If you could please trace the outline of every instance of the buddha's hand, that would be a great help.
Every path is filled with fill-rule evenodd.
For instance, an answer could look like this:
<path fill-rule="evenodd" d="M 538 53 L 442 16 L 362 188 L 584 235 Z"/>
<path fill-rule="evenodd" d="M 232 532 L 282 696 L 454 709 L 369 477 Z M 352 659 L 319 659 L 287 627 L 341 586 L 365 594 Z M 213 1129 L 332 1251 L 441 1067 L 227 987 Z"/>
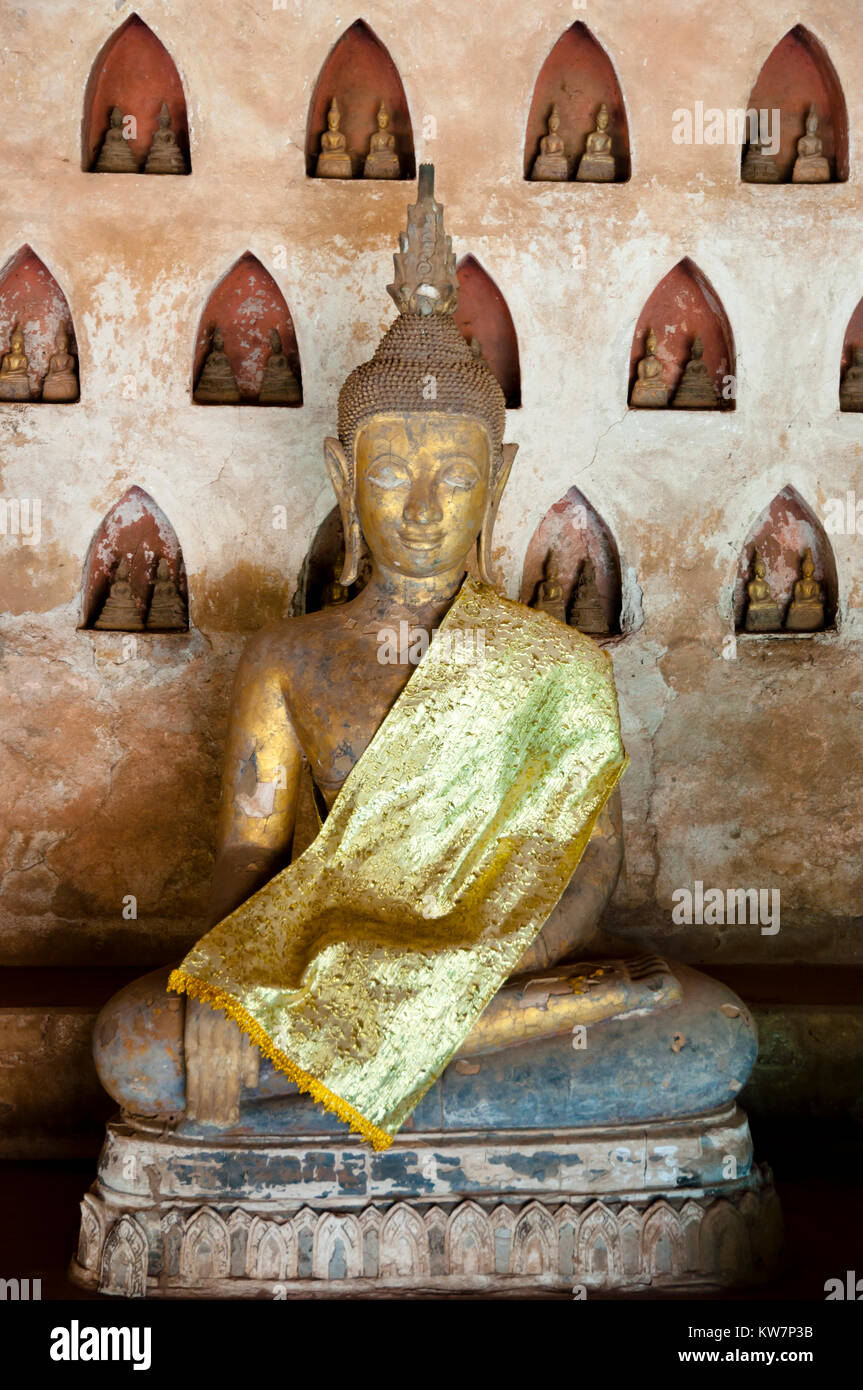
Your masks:
<path fill-rule="evenodd" d="M 186 1118 L 200 1122 L 225 1125 L 236 1122 L 239 1117 L 239 1097 L 242 1086 L 257 1086 L 259 1054 L 237 1025 L 223 1013 L 198 1000 L 187 996 L 185 1030 L 186 1087 Z"/>

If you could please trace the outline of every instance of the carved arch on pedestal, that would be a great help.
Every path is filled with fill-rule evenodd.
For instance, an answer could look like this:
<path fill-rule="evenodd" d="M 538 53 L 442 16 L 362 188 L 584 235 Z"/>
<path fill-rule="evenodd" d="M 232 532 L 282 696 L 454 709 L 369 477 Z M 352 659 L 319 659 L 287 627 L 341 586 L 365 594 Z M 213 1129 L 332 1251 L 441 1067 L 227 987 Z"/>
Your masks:
<path fill-rule="evenodd" d="M 744 631 L 747 596 L 746 585 L 753 575 L 754 554 L 756 549 L 765 561 L 766 579 L 776 601 L 784 613 L 792 597 L 794 583 L 800 576 L 800 563 L 806 549 L 811 548 L 815 567 L 814 577 L 822 585 L 825 598 L 823 631 L 835 628 L 838 609 L 838 579 L 834 552 L 824 525 L 795 488 L 789 484 L 782 488 L 757 517 L 752 526 L 739 556 L 733 591 L 733 614 L 735 630 Z M 763 637 L 776 637 L 777 633 L 764 633 Z M 837 499 L 844 506 L 845 498 Z"/>
<path fill-rule="evenodd" d="M 187 172 L 191 171 L 187 107 L 182 81 L 173 59 L 164 44 L 137 14 L 133 12 L 110 36 L 94 60 L 85 92 L 82 125 L 82 169 L 92 171 L 107 128 L 112 107 L 118 106 L 125 116 L 134 116 L 135 134 L 127 140 L 142 170 L 157 126 L 157 118 L 163 101 L 167 104 L 171 117 L 171 127 L 186 160 Z"/>
<path fill-rule="evenodd" d="M 369 139 L 376 129 L 377 112 L 382 99 L 386 104 L 401 166 L 401 180 L 412 180 L 416 173 L 412 123 L 404 88 L 397 67 L 385 45 L 365 21 L 359 18 L 345 30 L 332 47 L 320 71 L 311 100 L 307 122 L 305 154 L 307 176 L 315 177 L 321 137 L 327 126 L 327 115 L 333 96 L 337 98 L 341 115 L 340 130 L 345 136 L 355 178 L 362 177 L 364 160 L 369 148 Z"/>
<path fill-rule="evenodd" d="M 557 105 L 561 119 L 560 131 L 568 156 L 580 156 L 584 150 L 586 136 L 594 129 L 595 116 L 600 104 L 605 103 L 609 112 L 613 152 L 616 159 L 616 182 L 627 182 L 632 174 L 628 122 L 622 91 L 613 65 L 605 49 L 582 21 L 576 21 L 563 33 L 549 53 L 537 77 L 527 122 L 523 163 L 523 178 L 529 178 L 541 137 L 546 133 L 548 116 L 553 104 Z"/>
<path fill-rule="evenodd" d="M 233 369 L 240 395 L 240 405 L 258 405 L 258 395 L 270 350 L 269 335 L 274 329 L 279 333 L 286 358 L 299 386 L 299 399 L 290 406 L 302 406 L 302 377 L 300 357 L 292 315 L 282 292 L 274 278 L 254 253 L 247 249 L 211 289 L 200 318 L 195 343 L 192 376 L 192 397 L 211 345 L 212 328 L 217 325 L 224 337 L 224 349 Z"/>
<path fill-rule="evenodd" d="M 849 127 L 847 109 L 841 83 L 824 44 L 803 25 L 799 24 L 788 31 L 772 50 L 762 66 L 749 97 L 748 110 L 781 111 L 779 150 L 775 156 L 781 182 L 790 182 L 797 151 L 797 142 L 805 132 L 805 122 L 810 103 L 815 102 L 819 118 L 819 136 L 835 182 L 845 182 L 849 176 Z M 741 156 L 741 169 L 746 150 L 745 144 Z M 755 187 L 768 187 L 774 185 L 748 185 Z"/>
<path fill-rule="evenodd" d="M 631 399 L 639 361 L 645 356 L 647 331 L 652 328 L 657 339 L 656 356 L 661 363 L 668 394 L 669 408 L 674 409 L 673 398 L 697 335 L 701 337 L 704 351 L 703 359 L 710 373 L 719 397 L 719 410 L 733 410 L 736 402 L 736 358 L 733 333 L 729 319 L 719 296 L 707 277 L 689 257 L 683 257 L 659 282 L 647 300 L 639 316 L 633 338 L 629 366 L 627 401 Z"/>
<path fill-rule="evenodd" d="M 472 254 L 468 254 L 459 263 L 457 269 L 459 296 L 454 318 L 468 344 L 476 337 L 489 366 L 504 392 L 508 410 L 521 407 L 521 385 L 518 340 L 511 314 L 501 289 Z"/>
<path fill-rule="evenodd" d="M 180 1276 L 186 1283 L 202 1283 L 227 1277 L 230 1272 L 230 1241 L 225 1221 L 218 1213 L 208 1208 L 201 1208 L 192 1215 L 187 1222 L 180 1251 Z"/>
<path fill-rule="evenodd" d="M 45 263 L 29 244 L 24 244 L 10 257 L 0 271 L 0 356 L 8 351 L 13 328 L 18 324 L 24 333 L 24 349 L 27 356 L 31 401 L 39 401 L 50 358 L 55 351 L 55 338 L 61 328 L 67 329 L 71 350 L 77 355 L 74 324 L 66 295 Z"/>

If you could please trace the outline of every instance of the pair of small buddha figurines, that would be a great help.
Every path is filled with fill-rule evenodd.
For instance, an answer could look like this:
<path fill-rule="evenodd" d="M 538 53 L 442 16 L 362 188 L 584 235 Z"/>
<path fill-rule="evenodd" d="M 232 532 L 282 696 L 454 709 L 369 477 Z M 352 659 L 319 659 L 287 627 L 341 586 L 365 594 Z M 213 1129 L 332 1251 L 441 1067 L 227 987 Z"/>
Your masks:
<path fill-rule="evenodd" d="M 241 398 L 234 369 L 224 349 L 224 338 L 218 326 L 214 326 L 211 333 L 211 345 L 204 362 L 194 390 L 194 402 L 205 404 L 240 404 Z M 302 399 L 300 385 L 288 361 L 279 332 L 273 328 L 269 335 L 270 351 L 256 399 L 258 404 L 271 405 L 299 405 Z"/>
<path fill-rule="evenodd" d="M 11 331 L 9 351 L 0 358 L 0 401 L 41 402 L 63 403 L 77 401 L 79 392 L 76 357 L 70 349 L 70 334 L 63 326 L 58 330 L 55 340 L 55 351 L 49 358 L 47 371 L 40 388 L 31 394 L 29 358 L 26 353 L 24 335 L 17 322 Z"/>
<path fill-rule="evenodd" d="M 134 595 L 131 582 L 131 558 L 127 555 L 120 560 L 112 578 L 108 594 L 93 627 L 98 630 L 128 632 L 174 632 L 188 630 L 188 614 L 186 602 L 173 576 L 168 561 L 163 556 L 159 559 L 148 600 L 142 607 Z"/>
<path fill-rule="evenodd" d="M 340 129 L 341 115 L 337 99 L 333 97 L 328 111 L 327 122 L 328 127 L 321 137 L 321 147 L 315 170 L 316 177 L 348 179 L 353 178 L 353 164 L 344 133 Z M 377 113 L 377 130 L 371 135 L 368 153 L 365 157 L 363 165 L 363 177 L 374 179 L 398 179 L 401 175 L 401 166 L 394 135 L 389 128 L 390 118 L 385 104 L 382 100 Z"/>
<path fill-rule="evenodd" d="M 762 556 L 756 549 L 753 559 L 754 577 L 747 583 L 747 603 L 744 626 L 746 632 L 773 632 L 782 630 L 805 633 L 819 631 L 825 626 L 825 606 L 822 586 L 815 578 L 815 566 L 811 549 L 807 547 L 801 563 L 801 576 L 794 584 L 791 602 L 783 618 L 782 606 L 775 599 L 766 578 L 766 566 Z"/>
<path fill-rule="evenodd" d="M 797 155 L 792 169 L 791 182 L 800 184 L 832 182 L 830 163 L 823 153 L 822 140 L 818 134 L 819 120 L 815 102 L 810 105 L 805 124 L 805 134 L 797 141 Z M 774 184 L 782 182 L 775 156 L 767 151 L 758 140 L 748 145 L 743 164 L 741 177 L 743 181 L 759 184 Z"/>
<path fill-rule="evenodd" d="M 672 409 L 718 409 L 721 403 L 712 376 L 703 360 L 703 344 L 700 336 L 696 336 L 692 344 L 690 356 L 671 402 Z M 669 405 L 669 395 L 661 363 L 656 355 L 657 341 L 653 329 L 649 328 L 645 339 L 646 354 L 638 363 L 636 379 L 631 392 L 630 405 L 639 408 L 661 408 Z"/>
<path fill-rule="evenodd" d="M 840 386 L 840 408 L 844 411 L 863 411 L 863 347 L 855 346 L 852 353 L 852 360 L 845 373 Z"/>
<path fill-rule="evenodd" d="M 616 177 L 616 166 L 609 129 L 610 117 L 604 102 L 596 115 L 594 130 L 587 135 L 585 150 L 577 163 L 575 181 L 599 182 L 614 181 Z M 552 106 L 547 125 L 547 133 L 540 139 L 540 148 L 529 177 L 534 181 L 570 181 L 572 160 L 567 153 L 565 143 L 559 132 L 561 120 L 557 104 Z"/>
<path fill-rule="evenodd" d="M 558 557 L 553 549 L 547 553 L 543 571 L 543 578 L 537 586 L 535 597 L 529 606 L 547 613 L 583 633 L 595 636 L 610 636 L 610 629 L 603 603 L 598 590 L 594 561 L 588 555 L 581 564 L 568 603 L 563 585 L 560 580 Z"/>
<path fill-rule="evenodd" d="M 142 170 L 124 129 L 124 115 L 120 108 L 115 106 L 110 113 L 109 125 L 93 168 L 93 172 L 116 173 L 140 173 L 163 175 L 183 175 L 189 172 L 185 157 L 171 128 L 171 116 L 167 104 L 163 99 L 157 121 L 157 126 Z"/>

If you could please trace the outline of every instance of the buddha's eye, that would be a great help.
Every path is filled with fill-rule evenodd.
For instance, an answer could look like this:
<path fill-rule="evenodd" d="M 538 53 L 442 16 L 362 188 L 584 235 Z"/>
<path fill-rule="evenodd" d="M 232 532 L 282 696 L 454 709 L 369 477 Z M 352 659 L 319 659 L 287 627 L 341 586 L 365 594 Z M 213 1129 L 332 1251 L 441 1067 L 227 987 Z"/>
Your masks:
<path fill-rule="evenodd" d="M 406 467 L 397 458 L 387 455 L 374 460 L 367 473 L 367 481 L 371 484 L 386 490 L 391 490 L 410 485 L 410 476 Z"/>
<path fill-rule="evenodd" d="M 448 463 L 441 474 L 439 480 L 442 485 L 461 490 L 469 490 L 475 486 L 481 477 L 474 463 L 467 459 L 460 459 Z"/>

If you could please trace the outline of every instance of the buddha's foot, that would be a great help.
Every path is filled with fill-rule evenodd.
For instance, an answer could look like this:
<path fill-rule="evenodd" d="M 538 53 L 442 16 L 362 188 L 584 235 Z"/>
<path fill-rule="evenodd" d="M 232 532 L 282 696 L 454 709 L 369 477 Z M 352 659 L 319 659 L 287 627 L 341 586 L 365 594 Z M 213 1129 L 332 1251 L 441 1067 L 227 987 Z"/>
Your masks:
<path fill-rule="evenodd" d="M 580 963 L 552 973 L 526 977 L 499 990 L 459 1050 L 456 1056 L 476 1056 L 544 1037 L 570 1032 L 573 1028 L 614 1019 L 639 1017 L 679 1002 L 682 996 L 681 986 L 665 961 L 651 953 L 623 959 Z"/>

